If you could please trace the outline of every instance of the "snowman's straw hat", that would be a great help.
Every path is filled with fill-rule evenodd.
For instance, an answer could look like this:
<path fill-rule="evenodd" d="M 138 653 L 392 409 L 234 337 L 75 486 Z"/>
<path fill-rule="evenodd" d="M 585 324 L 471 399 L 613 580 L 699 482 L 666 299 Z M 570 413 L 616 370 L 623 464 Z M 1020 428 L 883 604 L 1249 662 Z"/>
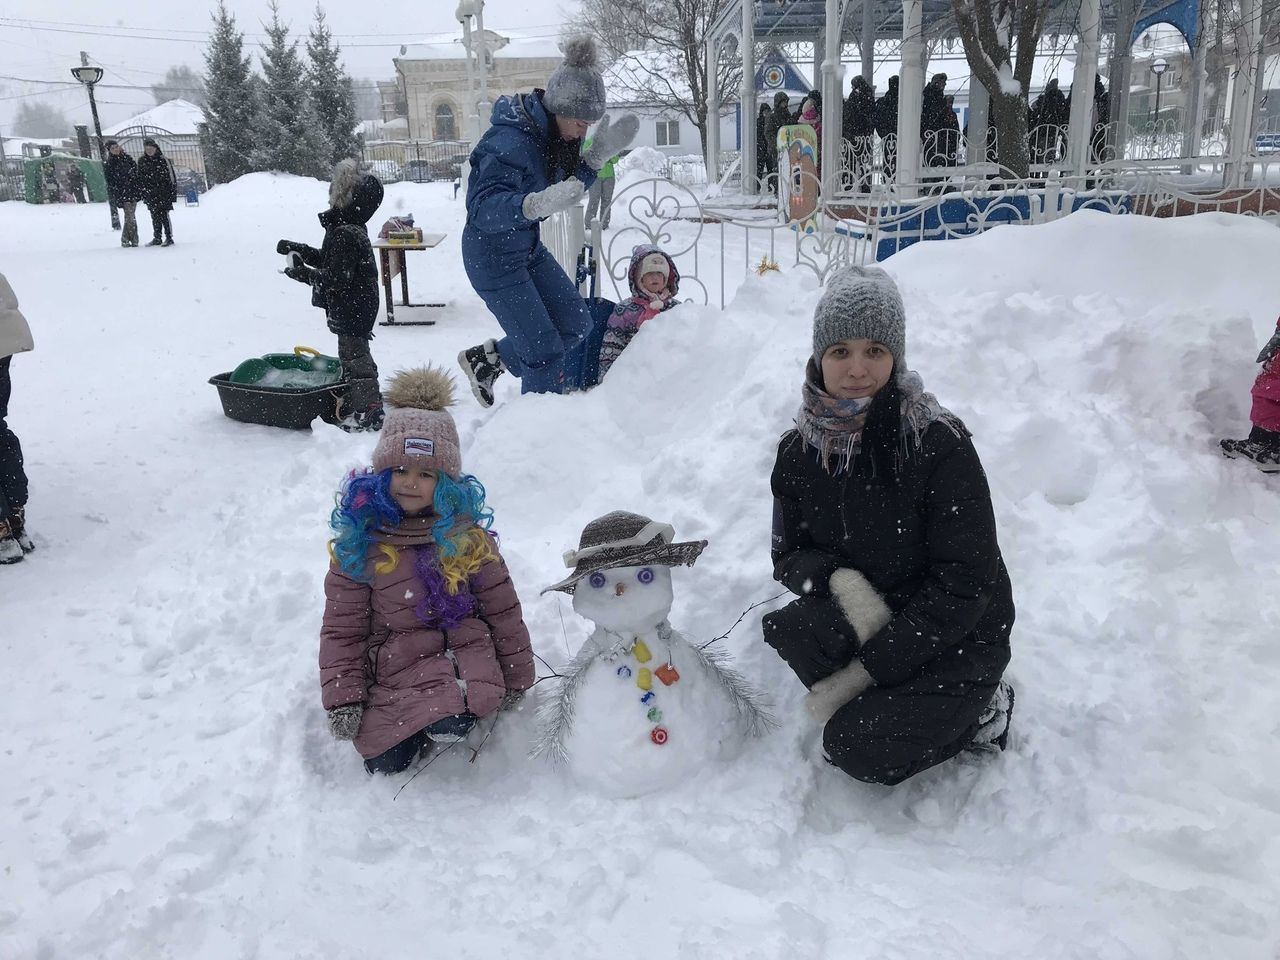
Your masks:
<path fill-rule="evenodd" d="M 692 566 L 706 546 L 708 541 L 674 542 L 674 528 L 669 524 L 657 522 L 645 516 L 624 511 L 614 511 L 588 523 L 582 533 L 578 549 L 564 553 L 565 565 L 573 569 L 573 573 L 565 579 L 544 589 L 541 593 L 557 590 L 571 594 L 580 580 L 599 570 L 654 564 L 669 566 Z"/>

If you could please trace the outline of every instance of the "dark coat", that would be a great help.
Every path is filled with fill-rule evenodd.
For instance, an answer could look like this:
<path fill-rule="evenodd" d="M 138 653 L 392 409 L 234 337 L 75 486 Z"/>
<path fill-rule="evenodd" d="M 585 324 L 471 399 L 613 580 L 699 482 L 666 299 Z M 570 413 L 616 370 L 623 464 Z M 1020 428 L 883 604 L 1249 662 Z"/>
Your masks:
<path fill-rule="evenodd" d="M 1069 122 L 1070 108 L 1067 98 L 1060 90 L 1056 80 L 1051 80 L 1042 94 L 1036 98 L 1030 112 L 1031 128 L 1042 125 L 1066 128 Z"/>
<path fill-rule="evenodd" d="M 861 77 L 856 77 L 853 82 L 851 92 L 844 102 L 842 112 L 842 134 L 845 139 L 855 141 L 859 138 L 871 136 L 875 132 L 876 104 L 872 87 Z"/>
<path fill-rule="evenodd" d="M 999 548 L 987 479 L 969 436 L 938 421 L 927 428 L 920 450 L 908 456 L 898 475 L 870 474 L 861 457 L 850 472 L 834 476 L 822 468 L 815 452 L 793 430 L 782 437 L 771 480 L 775 509 L 772 551 L 776 578 L 798 596 L 826 596 L 831 574 L 842 566 L 859 570 L 893 610 L 893 619 L 861 648 L 860 661 L 880 688 L 904 684 L 925 668 L 931 677 L 994 685 L 1008 659 L 1008 642 L 1015 615 L 1010 583 Z"/>
<path fill-rule="evenodd" d="M 789 101 L 784 99 L 781 103 L 775 102 L 772 112 L 775 126 L 775 130 L 781 130 L 782 127 L 792 124 L 795 120 L 789 105 Z"/>
<path fill-rule="evenodd" d="M 767 108 L 759 113 L 757 120 L 757 150 L 776 157 L 777 149 L 777 133 L 779 128 L 772 108 Z"/>
<path fill-rule="evenodd" d="M 544 107 L 540 89 L 528 94 L 499 97 L 493 106 L 491 124 L 472 152 L 466 198 L 467 219 L 462 238 L 463 258 L 467 273 L 477 291 L 498 289 L 519 282 L 540 243 L 539 222 L 526 218 L 521 207 L 526 196 L 569 178 L 560 167 L 548 171 L 553 117 Z M 583 161 L 572 174 L 590 189 L 598 174 Z"/>
<path fill-rule="evenodd" d="M 924 88 L 920 127 L 922 136 L 931 131 L 941 131 L 948 128 L 947 114 L 952 112 L 945 102 L 945 90 L 932 82 Z"/>
<path fill-rule="evenodd" d="M 876 102 L 875 119 L 875 130 L 882 138 L 893 134 L 896 138 L 898 123 L 898 77 L 889 78 L 887 92 Z"/>
<path fill-rule="evenodd" d="M 365 175 L 353 191 L 351 202 L 342 208 L 331 208 L 318 215 L 326 234 L 320 250 L 308 247 L 298 249 L 307 268 L 285 270 L 292 277 L 311 284 L 313 289 L 312 304 L 325 309 L 329 330 L 338 335 L 369 339 L 380 307 L 379 272 L 373 249 L 368 237 L 366 224 L 380 205 L 384 191 L 381 183 L 373 175 Z"/>
<path fill-rule="evenodd" d="M 137 178 L 142 200 L 148 208 L 158 211 L 172 210 L 177 197 L 176 176 L 172 162 L 160 152 L 158 146 L 155 156 L 149 156 L 144 153 L 137 162 Z"/>
<path fill-rule="evenodd" d="M 143 199 L 138 180 L 137 165 L 132 157 L 122 152 L 119 156 L 108 154 L 104 167 L 105 176 L 109 197 L 113 206 L 121 206 L 126 203 L 135 203 Z"/>

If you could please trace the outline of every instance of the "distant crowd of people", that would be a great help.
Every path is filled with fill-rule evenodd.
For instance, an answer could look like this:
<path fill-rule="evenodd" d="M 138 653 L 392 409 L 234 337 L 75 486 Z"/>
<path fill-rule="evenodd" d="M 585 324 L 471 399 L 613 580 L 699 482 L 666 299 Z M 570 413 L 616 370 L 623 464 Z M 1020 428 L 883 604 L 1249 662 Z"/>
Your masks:
<path fill-rule="evenodd" d="M 841 137 L 853 147 L 843 162 L 844 187 L 869 191 L 873 172 L 873 134 L 883 139 L 883 174 L 886 182 L 895 179 L 897 168 L 897 138 L 899 118 L 899 76 L 889 77 L 887 91 L 877 99 L 872 85 L 861 75 L 854 77 L 841 111 Z M 920 118 L 920 143 L 926 167 L 954 166 L 965 159 L 960 156 L 962 134 L 968 138 L 967 124 L 962 130 L 953 95 L 946 94 L 947 74 L 937 72 L 923 89 Z M 797 123 L 813 126 L 820 148 L 822 135 L 822 97 L 820 91 L 811 90 L 794 110 L 786 92 L 775 93 L 772 104 L 761 103 L 757 119 L 757 177 L 765 184 L 775 184 L 778 171 L 777 134 L 782 127 Z M 1028 110 L 1029 145 L 1032 164 L 1053 163 L 1064 157 L 1070 118 L 1070 95 L 1062 94 L 1057 80 L 1052 78 Z M 1096 77 L 1090 115 L 1092 161 L 1099 162 L 1104 153 L 1109 110 L 1108 93 L 1100 78 Z M 989 163 L 997 160 L 996 127 L 989 121 L 985 157 Z"/>

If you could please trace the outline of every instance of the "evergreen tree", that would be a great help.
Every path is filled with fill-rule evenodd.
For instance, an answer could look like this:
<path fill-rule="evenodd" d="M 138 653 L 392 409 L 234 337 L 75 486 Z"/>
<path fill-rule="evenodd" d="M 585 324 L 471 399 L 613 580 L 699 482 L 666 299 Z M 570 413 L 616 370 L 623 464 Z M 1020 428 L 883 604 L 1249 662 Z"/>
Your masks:
<path fill-rule="evenodd" d="M 205 85 L 207 103 L 205 110 L 206 123 L 202 132 L 202 144 L 206 166 L 211 182 L 226 182 L 252 170 L 251 153 L 257 100 L 254 93 L 249 57 L 243 53 L 243 34 L 237 30 L 235 19 L 220 0 L 217 12 L 211 16 L 215 27 L 205 55 L 206 70 Z"/>
<path fill-rule="evenodd" d="M 331 162 L 335 163 L 347 157 L 359 156 L 361 144 L 355 130 L 358 120 L 351 80 L 339 59 L 340 48 L 332 43 L 331 33 L 326 24 L 323 9 L 317 4 L 315 18 L 306 47 L 310 62 L 307 77 L 311 99 L 321 127 L 332 145 Z"/>
<path fill-rule="evenodd" d="M 280 21 L 278 3 L 271 0 L 272 21 L 264 26 L 269 39 L 261 56 L 265 78 L 263 102 L 257 119 L 254 149 L 252 155 L 254 168 L 324 178 L 329 175 L 333 148 L 318 119 L 307 90 L 306 79 L 295 41 L 290 41 L 288 27 Z"/>

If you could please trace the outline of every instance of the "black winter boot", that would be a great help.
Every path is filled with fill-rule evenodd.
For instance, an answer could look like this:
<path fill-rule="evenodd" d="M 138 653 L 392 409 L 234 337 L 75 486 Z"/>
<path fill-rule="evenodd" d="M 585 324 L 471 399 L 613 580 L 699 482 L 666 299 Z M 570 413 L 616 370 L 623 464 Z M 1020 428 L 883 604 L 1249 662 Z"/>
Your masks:
<path fill-rule="evenodd" d="M 0 565 L 14 564 L 23 560 L 24 552 L 18 540 L 13 535 L 8 519 L 0 519 Z"/>
<path fill-rule="evenodd" d="M 1001 680 L 987 708 L 980 718 L 980 725 L 968 749 L 980 750 L 995 747 L 1002 751 L 1007 747 L 1011 719 L 1015 698 L 1014 689 L 1007 681 Z"/>
<path fill-rule="evenodd" d="M 1261 471 L 1267 473 L 1280 473 L 1280 433 L 1266 430 L 1260 427 L 1253 426 L 1247 439 L 1224 439 L 1219 442 L 1224 456 L 1229 458 L 1250 460 Z"/>
<path fill-rule="evenodd" d="M 479 403 L 486 408 L 494 404 L 493 385 L 505 369 L 498 354 L 496 340 L 490 339 L 481 344 L 462 351 L 458 356 L 458 361 L 470 383 L 474 394 Z"/>
<path fill-rule="evenodd" d="M 35 548 L 34 542 L 25 529 L 25 507 L 17 507 L 11 515 L 7 518 L 12 537 L 18 542 L 24 554 L 33 552 Z"/>

